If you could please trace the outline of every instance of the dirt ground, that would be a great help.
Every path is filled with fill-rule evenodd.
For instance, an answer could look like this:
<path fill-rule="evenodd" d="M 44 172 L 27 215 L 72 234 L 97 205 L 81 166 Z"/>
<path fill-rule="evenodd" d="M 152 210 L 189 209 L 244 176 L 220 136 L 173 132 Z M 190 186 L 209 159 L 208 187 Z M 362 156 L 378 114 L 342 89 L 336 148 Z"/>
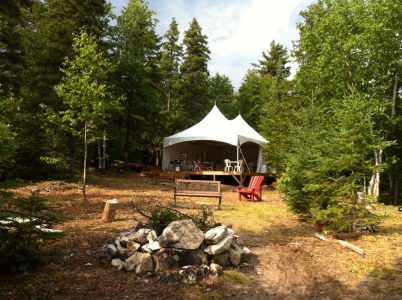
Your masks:
<path fill-rule="evenodd" d="M 187 198 L 178 198 L 178 210 L 194 213 L 199 205 L 208 203 L 213 210 L 215 221 L 232 225 L 235 232 L 253 253 L 249 267 L 225 270 L 224 275 L 195 285 L 157 283 L 155 277 L 138 277 L 131 273 L 119 271 L 108 264 L 102 264 L 99 257 L 103 244 L 133 224 L 138 217 L 130 206 L 129 198 L 136 202 L 159 203 L 168 206 L 172 205 L 172 181 L 159 180 L 137 173 L 117 173 L 90 174 L 88 188 L 89 204 L 80 205 L 81 193 L 78 185 L 61 181 L 47 181 L 23 184 L 19 187 L 8 189 L 27 196 L 33 188 L 40 188 L 42 196 L 52 201 L 64 215 L 65 221 L 57 227 L 65 231 L 64 239 L 50 243 L 47 248 L 48 254 L 44 265 L 23 274 L 0 274 L 0 299 L 227 299 L 402 299 L 402 213 L 398 212 L 396 207 L 376 205 L 373 212 L 384 217 L 378 232 L 347 239 L 352 244 L 363 249 L 366 254 L 362 256 L 336 243 L 330 232 L 325 233 L 329 241 L 322 241 L 312 237 L 315 227 L 287 210 L 280 192 L 265 187 L 263 194 L 263 203 L 238 202 L 236 186 L 223 185 L 223 210 L 217 211 L 217 199 Z M 116 198 L 121 202 L 117 212 L 117 222 L 105 224 L 100 222 L 104 200 Z"/>

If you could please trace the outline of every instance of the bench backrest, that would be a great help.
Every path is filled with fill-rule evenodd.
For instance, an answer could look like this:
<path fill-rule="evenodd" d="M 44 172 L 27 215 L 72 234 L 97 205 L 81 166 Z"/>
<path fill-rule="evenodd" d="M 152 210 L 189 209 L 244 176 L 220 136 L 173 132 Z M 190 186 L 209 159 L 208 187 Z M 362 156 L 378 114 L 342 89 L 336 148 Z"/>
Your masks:
<path fill-rule="evenodd" d="M 247 190 L 256 190 L 260 189 L 264 180 L 264 176 L 252 176 L 250 180 L 249 186 L 248 186 Z"/>
<path fill-rule="evenodd" d="M 197 180 L 188 180 L 176 179 L 175 182 L 175 191 L 178 192 L 184 192 L 182 191 L 190 192 L 194 191 L 195 192 L 202 192 L 221 193 L 221 182 L 219 181 Z"/>

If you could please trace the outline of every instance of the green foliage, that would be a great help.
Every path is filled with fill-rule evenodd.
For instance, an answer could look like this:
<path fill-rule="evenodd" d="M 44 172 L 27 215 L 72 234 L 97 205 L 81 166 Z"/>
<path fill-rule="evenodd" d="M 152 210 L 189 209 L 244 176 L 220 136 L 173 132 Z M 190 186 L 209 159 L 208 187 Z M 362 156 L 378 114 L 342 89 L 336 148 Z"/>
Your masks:
<path fill-rule="evenodd" d="M 97 131 L 105 122 L 110 115 L 111 110 L 118 107 L 118 101 L 112 98 L 111 89 L 108 83 L 108 76 L 112 70 L 112 66 L 97 49 L 95 38 L 84 32 L 74 38 L 74 50 L 77 56 L 72 60 L 66 59 L 62 72 L 64 76 L 61 83 L 55 87 L 57 93 L 62 99 L 67 109 L 60 112 L 60 121 L 64 124 L 66 124 L 73 134 L 81 136 L 83 133 L 84 123 L 87 123 L 89 131 Z"/>
<path fill-rule="evenodd" d="M 2 242 L 0 246 L 0 266 L 3 268 L 18 271 L 24 271 L 41 262 L 44 257 L 44 246 L 50 240 L 61 238 L 63 234 L 56 232 L 49 232 L 45 229 L 56 224 L 61 221 L 60 217 L 56 214 L 48 201 L 42 198 L 34 191 L 29 198 L 18 197 L 14 197 L 11 193 L 0 191 L 0 239 Z"/>
<path fill-rule="evenodd" d="M 253 128 L 257 128 L 261 117 L 263 116 L 264 100 L 261 94 L 261 77 L 258 71 L 254 69 L 250 69 L 246 74 L 239 89 L 238 96 L 238 108 L 241 114 L 247 123 L 251 125 Z"/>
<path fill-rule="evenodd" d="M 216 103 L 221 111 L 228 119 L 232 119 L 236 117 L 239 113 L 237 103 L 235 96 L 234 88 L 230 80 L 227 76 L 217 73 L 209 79 L 209 85 L 208 96 L 211 102 L 212 103 Z"/>
<path fill-rule="evenodd" d="M 195 213 L 191 214 L 184 214 L 172 209 L 158 205 L 154 206 L 143 206 L 141 207 L 134 205 L 135 209 L 148 219 L 147 226 L 148 226 L 156 231 L 159 236 L 163 231 L 171 222 L 188 219 L 191 219 L 197 227 L 203 231 L 206 231 L 212 228 L 216 223 L 213 219 L 213 212 L 205 205 L 201 206 Z"/>
<path fill-rule="evenodd" d="M 296 122 L 292 125 L 291 138 L 291 150 L 288 156 L 288 163 L 286 173 L 282 181 L 288 203 L 294 211 L 302 213 L 311 213 L 318 218 L 321 214 L 326 214 L 333 227 L 339 229 L 351 229 L 361 216 L 357 201 L 357 192 L 365 192 L 365 182 L 375 168 L 371 153 L 378 148 L 383 149 L 392 144 L 383 140 L 381 132 L 374 129 L 374 121 L 382 112 L 379 105 L 374 105 L 364 97 L 354 92 L 343 100 L 332 100 L 332 106 L 329 110 L 312 104 L 296 113 Z"/>
<path fill-rule="evenodd" d="M 287 49 L 281 44 L 277 43 L 273 40 L 270 45 L 270 49 L 267 53 L 263 52 L 263 60 L 258 61 L 260 63 L 255 65 L 259 71 L 261 75 L 265 76 L 269 76 L 274 78 L 278 80 L 283 80 L 287 79 L 290 75 L 289 57 Z"/>
<path fill-rule="evenodd" d="M 384 184 L 385 189 L 389 187 L 395 203 L 399 200 L 400 187 L 397 183 L 402 176 L 400 155 L 401 151 L 401 86 L 402 56 L 400 44 L 400 37 L 402 33 L 402 28 L 399 21 L 402 17 L 402 2 L 389 0 L 383 1 L 374 0 L 370 1 L 355 0 L 351 1 L 335 0 L 318 1 L 300 13 L 304 20 L 298 26 L 300 33 L 300 40 L 296 42 L 294 55 L 300 67 L 299 71 L 296 76 L 297 90 L 302 105 L 308 105 L 308 99 L 313 95 L 317 102 L 330 106 L 333 99 L 340 99 L 351 93 L 351 88 L 358 93 L 365 96 L 372 106 L 377 107 L 387 114 L 378 114 L 373 126 L 375 131 L 380 131 L 385 140 L 395 140 L 398 141 L 384 152 L 384 160 L 389 168 L 385 171 L 390 176 L 382 176 L 386 181 L 389 177 L 389 184 Z M 370 135 L 371 128 L 367 128 L 366 134 Z"/>
<path fill-rule="evenodd" d="M 61 71 L 62 65 L 66 57 L 72 58 L 74 54 L 73 43 L 73 38 L 82 29 L 94 36 L 104 46 L 105 42 L 102 40 L 106 33 L 110 6 L 105 0 L 85 0 L 81 1 L 47 0 L 45 1 L 32 1 L 32 8 L 23 11 L 24 23 L 21 30 L 24 58 L 24 67 L 21 72 L 22 84 L 21 92 L 23 103 L 21 108 L 25 117 L 19 126 L 22 132 L 19 136 L 23 143 L 18 152 L 17 159 L 23 167 L 40 169 L 48 165 L 39 157 L 51 157 L 64 163 L 56 165 L 64 171 L 64 165 L 69 164 L 70 170 L 73 175 L 76 161 L 76 155 L 80 154 L 77 138 L 73 137 L 70 130 L 64 124 L 48 122 L 48 111 L 43 111 L 40 106 L 45 105 L 50 110 L 56 114 L 66 109 L 65 105 L 54 89 L 55 85 L 59 84 L 63 75 Z M 41 136 L 40 140 L 36 136 Z"/>
<path fill-rule="evenodd" d="M 115 84 L 117 93 L 125 100 L 122 106 L 121 114 L 117 115 L 115 119 L 119 135 L 123 135 L 123 147 L 124 158 L 126 165 L 130 160 L 130 153 L 137 151 L 151 150 L 149 145 L 155 135 L 159 135 L 160 128 L 164 125 L 158 122 L 159 118 L 159 112 L 161 108 L 159 101 L 160 97 L 157 90 L 159 78 L 159 40 L 155 31 L 156 21 L 154 17 L 154 12 L 149 9 L 148 4 L 139 0 L 131 0 L 117 19 L 117 25 L 114 29 L 115 33 L 113 37 L 115 44 L 113 51 L 114 60 L 116 67 L 116 71 L 114 75 Z"/>
<path fill-rule="evenodd" d="M 194 18 L 184 35 L 183 44 L 185 48 L 183 62 L 181 66 L 180 88 L 179 89 L 181 98 L 180 101 L 184 108 L 185 113 L 184 117 L 181 121 L 182 129 L 191 125 L 192 125 L 203 117 L 213 105 L 208 98 L 208 83 L 209 73 L 207 64 L 210 58 L 209 56 L 210 52 L 207 41 L 207 36 L 203 34 L 200 26 L 196 19 Z"/>

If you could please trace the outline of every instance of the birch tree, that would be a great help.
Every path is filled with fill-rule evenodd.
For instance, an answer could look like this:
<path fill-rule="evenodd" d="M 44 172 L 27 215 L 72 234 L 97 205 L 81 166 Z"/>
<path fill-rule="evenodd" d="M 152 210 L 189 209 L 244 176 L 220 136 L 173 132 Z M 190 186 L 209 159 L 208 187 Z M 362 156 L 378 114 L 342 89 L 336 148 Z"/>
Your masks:
<path fill-rule="evenodd" d="M 86 192 L 86 177 L 88 150 L 88 143 L 97 136 L 98 130 L 104 124 L 106 119 L 110 116 L 110 111 L 118 106 L 118 101 L 114 100 L 111 93 L 111 88 L 107 82 L 108 76 L 112 69 L 112 65 L 98 49 L 95 38 L 82 30 L 79 35 L 75 36 L 73 47 L 75 55 L 72 59 L 66 58 L 61 71 L 63 75 L 62 81 L 55 88 L 58 95 L 62 100 L 67 109 L 59 112 L 60 121 L 68 127 L 72 133 L 82 138 L 84 145 L 83 170 L 82 178 L 83 200 L 87 201 Z"/>

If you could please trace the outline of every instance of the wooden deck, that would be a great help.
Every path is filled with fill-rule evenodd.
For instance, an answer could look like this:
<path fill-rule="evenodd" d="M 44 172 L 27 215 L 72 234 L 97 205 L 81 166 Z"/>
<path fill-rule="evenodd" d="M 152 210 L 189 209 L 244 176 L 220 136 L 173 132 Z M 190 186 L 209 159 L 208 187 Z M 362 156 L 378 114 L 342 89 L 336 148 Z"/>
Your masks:
<path fill-rule="evenodd" d="M 190 176 L 211 176 L 212 181 L 215 181 L 217 176 L 230 176 L 235 179 L 238 184 L 242 185 L 247 177 L 254 176 L 265 176 L 276 177 L 276 175 L 271 173 L 246 172 L 237 172 L 231 171 L 233 172 L 217 171 L 162 171 L 159 173 L 159 177 L 162 178 L 177 179 L 181 179 L 190 178 Z"/>

